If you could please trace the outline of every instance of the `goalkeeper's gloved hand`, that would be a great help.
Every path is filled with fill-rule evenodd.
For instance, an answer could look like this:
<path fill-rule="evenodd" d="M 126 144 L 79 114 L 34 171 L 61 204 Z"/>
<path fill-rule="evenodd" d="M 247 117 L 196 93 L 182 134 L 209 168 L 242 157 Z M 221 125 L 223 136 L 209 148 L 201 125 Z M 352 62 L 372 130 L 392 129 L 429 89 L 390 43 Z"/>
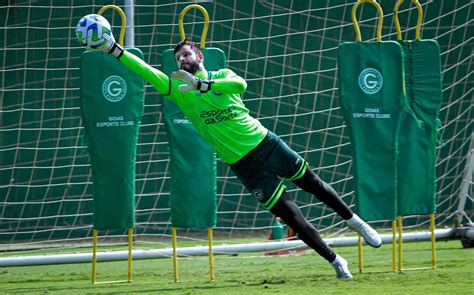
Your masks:
<path fill-rule="evenodd" d="M 184 92 L 195 90 L 199 90 L 201 93 L 205 93 L 209 91 L 213 82 L 209 80 L 201 80 L 184 70 L 179 70 L 177 71 L 176 71 L 171 74 L 171 78 L 175 80 L 179 80 L 185 82 L 186 84 L 179 85 L 178 88 L 179 91 Z"/>
<path fill-rule="evenodd" d="M 99 50 L 112 55 L 116 57 L 116 58 L 120 58 L 122 55 L 124 50 L 122 46 L 116 42 L 112 32 L 110 32 L 110 35 L 104 35 L 104 39 L 108 40 L 107 41 L 104 45 L 97 48 L 97 50 Z"/>

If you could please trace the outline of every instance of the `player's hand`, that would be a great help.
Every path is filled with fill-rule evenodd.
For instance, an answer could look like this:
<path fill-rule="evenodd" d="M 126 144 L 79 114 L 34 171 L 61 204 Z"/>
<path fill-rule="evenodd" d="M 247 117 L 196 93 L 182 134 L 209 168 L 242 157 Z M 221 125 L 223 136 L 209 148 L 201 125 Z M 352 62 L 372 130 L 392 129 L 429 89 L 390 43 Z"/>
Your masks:
<path fill-rule="evenodd" d="M 185 84 L 179 85 L 178 88 L 179 91 L 184 92 L 191 91 L 197 89 L 197 84 L 198 86 L 199 79 L 197 78 L 193 75 L 183 70 L 180 70 L 176 71 L 171 74 L 171 78 L 175 80 L 179 80 L 185 82 Z"/>
<path fill-rule="evenodd" d="M 118 58 L 120 58 L 124 51 L 122 46 L 120 46 L 116 41 L 111 31 L 109 35 L 104 35 L 104 39 L 108 40 L 107 41 L 104 45 L 96 49 L 112 55 Z"/>
<path fill-rule="evenodd" d="M 97 50 L 102 51 L 106 53 L 109 53 L 116 44 L 116 41 L 114 37 L 112 32 L 109 33 L 111 34 L 104 34 L 102 37 L 108 41 L 103 45 L 97 48 Z"/>
<path fill-rule="evenodd" d="M 199 90 L 201 93 L 205 93 L 209 91 L 211 87 L 212 82 L 210 81 L 204 81 L 199 79 L 193 75 L 184 70 L 180 70 L 176 71 L 171 74 L 171 78 L 175 80 L 179 80 L 185 82 L 185 84 L 179 85 L 178 88 L 179 91 L 184 92 L 195 90 Z"/>

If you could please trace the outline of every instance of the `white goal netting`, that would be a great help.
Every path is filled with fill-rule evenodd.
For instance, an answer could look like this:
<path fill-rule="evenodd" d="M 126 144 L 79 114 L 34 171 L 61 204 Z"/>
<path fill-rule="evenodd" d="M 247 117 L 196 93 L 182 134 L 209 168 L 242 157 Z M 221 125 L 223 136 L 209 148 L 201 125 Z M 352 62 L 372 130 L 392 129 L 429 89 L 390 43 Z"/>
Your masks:
<path fill-rule="evenodd" d="M 2 250 L 89 245 L 92 237 L 92 180 L 89 158 L 84 141 L 79 102 L 79 60 L 82 50 L 74 36 L 75 24 L 84 15 L 97 12 L 103 5 L 114 4 L 123 7 L 123 1 L 54 1 L 50 0 L 26 1 L 3 1 L 0 11 L 0 240 Z M 245 78 L 249 85 L 243 99 L 253 115 L 261 120 L 264 125 L 278 134 L 295 150 L 305 157 L 318 174 L 338 191 L 347 203 L 354 204 L 353 178 L 351 172 L 351 145 L 340 109 L 337 76 L 337 50 L 339 42 L 355 40 L 350 14 L 354 1 L 345 0 L 329 1 L 241 1 L 202 1 L 211 18 L 207 43 L 207 47 L 218 47 L 226 53 L 229 67 Z M 436 39 L 441 47 L 443 87 L 443 102 L 441 108 L 437 168 L 437 205 L 436 223 L 438 227 L 451 227 L 457 210 L 473 134 L 473 3 L 468 0 L 441 0 L 437 1 L 421 1 L 425 13 L 422 30 L 423 39 Z M 136 218 L 135 241 L 153 243 L 153 247 L 169 247 L 171 228 L 169 202 L 169 155 L 161 111 L 161 98 L 150 85 L 146 85 L 145 112 L 140 132 L 138 147 L 136 185 Z M 217 178 L 218 190 L 217 226 L 214 231 L 217 242 L 227 243 L 250 238 L 264 242 L 275 218 L 252 198 L 228 168 L 219 161 Z M 155 1 L 135 0 L 135 46 L 141 49 L 148 63 L 160 69 L 161 53 L 179 41 L 178 14 L 190 1 Z M 289 185 L 289 191 L 310 221 L 327 237 L 337 237 L 346 234 L 343 221 L 316 198 Z M 416 8 L 406 3 L 399 12 L 404 38 L 413 39 L 417 16 Z M 364 38 L 373 41 L 376 23 L 374 8 L 362 7 L 358 13 Z M 203 25 L 203 15 L 194 10 L 185 17 L 185 30 L 195 39 L 199 39 Z M 383 39 L 396 39 L 392 18 L 394 1 L 380 1 L 385 12 Z M 178 229 L 179 240 L 207 240 L 206 232 L 188 229 Z M 407 228 L 427 227 L 429 221 L 426 216 L 407 217 Z M 465 222 L 473 218 L 471 184 L 467 203 L 462 209 Z M 120 17 L 110 11 L 106 16 L 118 33 Z M 390 221 L 381 221 L 374 225 L 382 230 L 391 228 Z M 124 233 L 108 232 L 100 234 L 121 237 Z"/>

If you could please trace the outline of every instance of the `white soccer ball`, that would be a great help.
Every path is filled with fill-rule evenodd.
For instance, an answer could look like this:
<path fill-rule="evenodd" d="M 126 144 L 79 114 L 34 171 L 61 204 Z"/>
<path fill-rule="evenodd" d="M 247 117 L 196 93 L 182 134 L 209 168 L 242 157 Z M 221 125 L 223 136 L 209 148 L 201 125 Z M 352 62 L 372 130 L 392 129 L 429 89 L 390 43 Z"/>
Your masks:
<path fill-rule="evenodd" d="M 110 38 L 112 34 L 111 27 L 109 23 L 105 18 L 100 15 L 94 14 L 90 14 L 81 18 L 78 23 L 76 27 L 76 36 L 81 45 L 85 47 L 88 50 L 93 50 L 105 45 Z"/>

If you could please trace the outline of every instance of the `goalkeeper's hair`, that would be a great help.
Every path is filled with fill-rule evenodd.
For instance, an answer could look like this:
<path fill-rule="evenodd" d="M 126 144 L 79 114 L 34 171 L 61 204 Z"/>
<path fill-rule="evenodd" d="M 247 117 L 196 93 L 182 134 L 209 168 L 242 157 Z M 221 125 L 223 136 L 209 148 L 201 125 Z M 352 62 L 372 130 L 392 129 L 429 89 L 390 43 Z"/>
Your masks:
<path fill-rule="evenodd" d="M 191 41 L 190 41 L 189 37 L 186 37 L 186 38 L 178 43 L 174 49 L 174 54 L 176 54 L 183 46 L 188 45 L 190 46 L 190 49 L 195 50 L 193 51 L 197 54 L 202 53 L 202 51 L 199 45 Z"/>

